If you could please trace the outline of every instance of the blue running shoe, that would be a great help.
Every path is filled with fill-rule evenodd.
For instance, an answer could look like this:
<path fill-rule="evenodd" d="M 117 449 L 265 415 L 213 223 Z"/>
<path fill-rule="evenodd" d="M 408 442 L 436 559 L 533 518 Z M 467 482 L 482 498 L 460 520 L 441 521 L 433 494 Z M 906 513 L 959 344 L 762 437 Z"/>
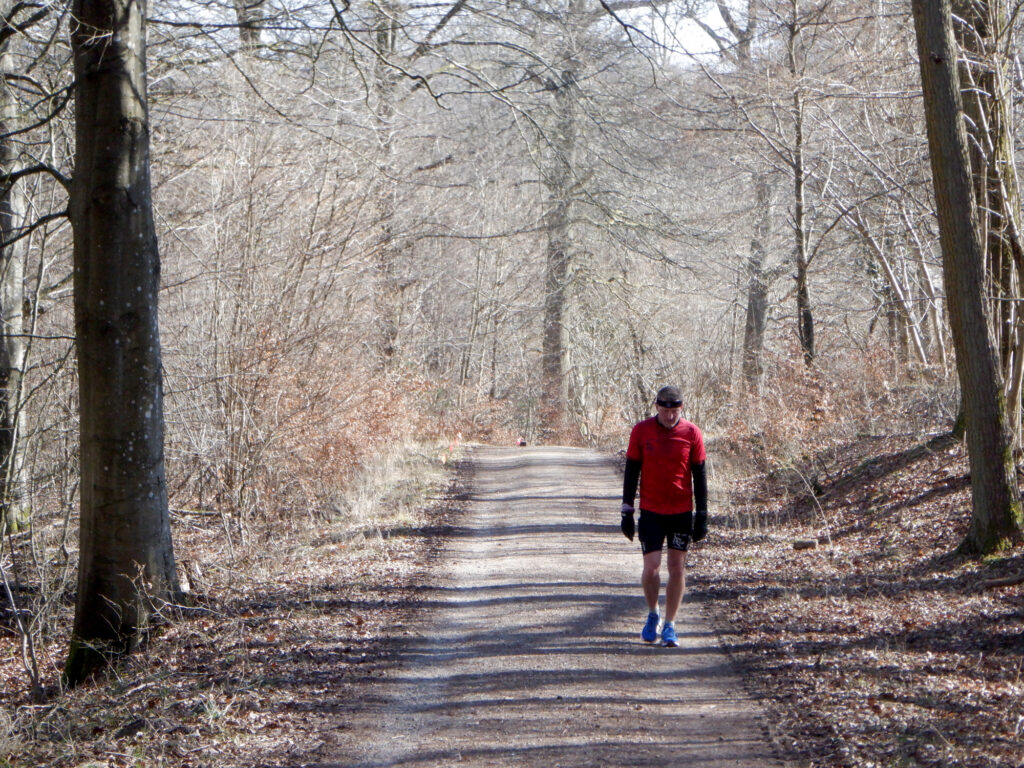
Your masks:
<path fill-rule="evenodd" d="M 654 642 L 657 638 L 660 615 L 656 612 L 652 611 L 648 615 L 645 625 L 642 631 L 642 639 L 646 642 Z"/>
<path fill-rule="evenodd" d="M 666 622 L 663 627 L 661 635 L 663 647 L 678 647 L 678 642 L 674 624 L 670 622 Z"/>

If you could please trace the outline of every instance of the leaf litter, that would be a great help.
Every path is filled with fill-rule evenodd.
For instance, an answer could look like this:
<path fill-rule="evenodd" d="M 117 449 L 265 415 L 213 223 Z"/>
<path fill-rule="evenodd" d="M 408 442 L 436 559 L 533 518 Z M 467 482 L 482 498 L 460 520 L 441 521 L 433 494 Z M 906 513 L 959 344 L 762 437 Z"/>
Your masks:
<path fill-rule="evenodd" d="M 862 439 L 826 456 L 806 493 L 788 495 L 769 471 L 736 483 L 728 514 L 712 520 L 714 533 L 691 560 L 690 588 L 716 619 L 723 641 L 743 670 L 750 690 L 767 706 L 776 745 L 799 766 L 1019 768 L 1024 765 L 1024 578 L 1024 548 L 1018 547 L 986 559 L 965 559 L 952 554 L 968 529 L 971 505 L 967 460 L 961 443 L 942 435 L 924 443 L 908 438 Z M 793 548 L 800 540 L 813 543 L 806 549 Z"/>
<path fill-rule="evenodd" d="M 714 616 L 723 643 L 744 672 L 749 689 L 767 708 L 772 738 L 782 754 L 799 766 L 1019 768 L 1024 765 L 1024 584 L 993 585 L 1024 574 L 1024 548 L 981 560 L 960 559 L 951 554 L 967 529 L 971 495 L 963 446 L 953 441 L 888 438 L 847 445 L 825 458 L 805 495 L 780 488 L 777 474 L 767 472 L 735 482 L 726 514 L 713 514 L 710 538 L 691 553 L 690 596 Z M 266 526 L 253 548 L 231 560 L 215 530 L 194 524 L 178 532 L 177 545 L 183 568 L 198 574 L 191 607 L 153 630 L 147 648 L 99 681 L 41 703 L 29 699 L 15 636 L 0 635 L 0 765 L 73 767 L 170 766 L 212 768 L 314 764 L 326 728 L 343 728 L 347 697 L 358 685 L 382 675 L 396 647 L 387 640 L 415 628 L 417 595 L 443 548 L 444 534 L 465 498 L 460 463 L 452 475 L 419 493 L 432 500 L 390 524 L 383 518 L 356 529 L 344 518 Z M 59 672 L 65 646 L 59 636 L 41 648 L 41 664 L 53 678 Z"/>
<path fill-rule="evenodd" d="M 252 547 L 228 551 L 213 519 L 175 531 L 180 571 L 193 574 L 190 606 L 167 609 L 167 621 L 154 626 L 145 648 L 101 678 L 63 694 L 53 684 L 47 702 L 31 701 L 12 632 L 0 633 L 0 766 L 78 768 L 297 766 L 310 762 L 322 743 L 325 729 L 345 727 L 339 712 L 354 681 L 380 676 L 392 650 L 390 639 L 407 631 L 414 615 L 417 594 L 443 547 L 445 529 L 458 513 L 463 466 L 456 461 L 445 467 L 433 456 L 421 456 L 406 469 L 412 476 L 399 483 L 404 499 L 378 498 L 370 517 L 354 521 L 343 515 L 309 519 L 307 526 L 282 519 L 251 527 Z M 58 679 L 68 638 L 58 635 L 45 644 L 43 664 L 53 682 Z"/>

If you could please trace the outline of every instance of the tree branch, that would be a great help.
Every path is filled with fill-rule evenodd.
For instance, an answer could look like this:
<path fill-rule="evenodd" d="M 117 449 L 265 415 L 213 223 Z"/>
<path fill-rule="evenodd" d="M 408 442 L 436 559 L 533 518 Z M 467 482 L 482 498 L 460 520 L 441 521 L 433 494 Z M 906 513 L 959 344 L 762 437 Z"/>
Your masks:
<path fill-rule="evenodd" d="M 744 30 L 740 29 L 726 3 L 721 0 L 717 0 L 717 7 L 722 18 L 732 35 L 738 40 L 742 40 L 745 35 Z"/>
<path fill-rule="evenodd" d="M 33 166 L 28 167 L 6 174 L 0 174 L 0 185 L 9 185 L 23 178 L 33 175 L 41 173 L 49 175 L 55 179 L 66 190 L 70 191 L 71 179 L 61 173 L 53 167 L 47 164 L 38 164 Z"/>
<path fill-rule="evenodd" d="M 465 7 L 467 0 L 457 0 L 444 16 L 419 44 L 410 57 L 410 62 L 414 61 L 424 54 L 430 48 L 430 42 L 436 34 L 440 32 L 450 21 L 456 15 Z"/>
<path fill-rule="evenodd" d="M 22 229 L 19 234 L 5 241 L 0 241 L 0 251 L 29 236 L 35 231 L 53 221 L 69 217 L 69 209 L 64 210 L 48 214 L 39 218 L 30 225 Z"/>
<path fill-rule="evenodd" d="M 41 7 L 37 4 L 19 3 L 11 9 L 10 14 L 3 18 L 3 23 L 0 29 L 0 46 L 4 43 L 11 37 L 20 32 L 23 32 L 45 18 L 50 13 L 50 7 Z M 16 14 L 26 8 L 41 8 L 37 12 L 25 20 L 17 23 L 13 21 Z"/>

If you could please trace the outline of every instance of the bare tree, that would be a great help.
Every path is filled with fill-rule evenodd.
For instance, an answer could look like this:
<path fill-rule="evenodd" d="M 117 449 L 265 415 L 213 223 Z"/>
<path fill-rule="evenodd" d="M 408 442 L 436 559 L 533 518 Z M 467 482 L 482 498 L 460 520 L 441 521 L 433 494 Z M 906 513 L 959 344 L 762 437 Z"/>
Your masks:
<path fill-rule="evenodd" d="M 28 243 L 27 232 L 28 216 L 23 185 L 15 180 L 23 163 L 16 138 L 21 124 L 22 109 L 17 93 L 18 62 L 15 47 L 21 43 L 18 28 L 19 15 L 12 0 L 3 0 L 0 4 L 0 16 L 4 21 L 4 34 L 0 39 L 0 173 L 5 177 L 0 183 L 0 520 L 12 531 L 28 525 L 28 511 L 23 502 L 25 468 L 20 442 L 23 421 L 21 395 L 26 346 L 22 316 L 24 300 L 23 282 Z"/>
<path fill-rule="evenodd" d="M 164 469 L 162 372 L 157 312 L 160 266 L 151 200 L 146 65 L 145 4 L 127 0 L 78 0 L 73 7 L 72 43 L 76 78 L 76 158 L 71 207 L 74 232 L 75 308 L 81 418 L 81 504 L 79 576 L 74 630 L 64 677 L 70 685 L 83 681 L 105 660 L 131 651 L 142 637 L 155 609 L 178 596 Z"/>
<path fill-rule="evenodd" d="M 1008 71 L 1013 59 L 1011 30 L 1004 0 L 957 0 L 952 5 L 954 17 L 954 34 L 961 47 L 959 74 L 962 88 L 975 197 L 978 202 L 987 270 L 988 292 L 998 300 L 991 303 L 991 322 L 1000 359 L 1007 404 L 1007 415 L 1019 449 L 1022 441 L 1022 386 L 1024 382 L 1024 320 L 1018 307 L 1023 291 L 1024 247 L 1019 230 L 1020 212 L 1020 194 L 1014 154 L 1014 129 Z"/>
<path fill-rule="evenodd" d="M 792 137 L 788 159 L 793 178 L 793 226 L 795 241 L 794 254 L 798 336 L 805 362 L 812 363 L 815 356 L 814 318 L 811 307 L 809 292 L 809 276 L 810 256 L 809 252 L 806 191 L 807 175 L 805 156 L 805 101 L 804 86 L 802 82 L 804 52 L 802 38 L 807 27 L 818 23 L 822 9 L 812 6 L 810 10 L 801 9 L 799 0 L 792 0 L 788 19 L 784 25 L 786 32 L 786 60 L 790 75 L 793 80 L 791 98 Z"/>
<path fill-rule="evenodd" d="M 374 60 L 372 64 L 372 82 L 374 130 L 377 146 L 377 165 L 375 204 L 378 235 L 373 257 L 375 266 L 374 295 L 376 313 L 375 348 L 381 367 L 385 370 L 391 369 L 397 359 L 402 313 L 402 297 L 404 281 L 399 261 L 404 249 L 398 231 L 400 224 L 397 215 L 399 181 L 396 177 L 395 156 L 396 127 L 399 74 L 395 67 L 398 50 L 398 34 L 401 23 L 399 4 L 385 1 L 370 3 L 370 14 Z"/>
<path fill-rule="evenodd" d="M 957 65 L 957 47 L 953 36 L 950 0 L 913 0 L 913 11 L 917 36 L 933 181 L 938 211 L 944 275 L 967 426 L 967 440 L 971 472 L 973 511 L 970 528 L 961 550 L 972 553 L 989 553 L 1021 539 L 1024 521 L 997 354 L 985 312 L 983 244 L 974 194 Z"/>
<path fill-rule="evenodd" d="M 751 173 L 754 196 L 754 224 L 747 263 L 747 288 L 741 367 L 745 386 L 749 391 L 758 392 L 763 371 L 764 341 L 768 309 L 769 277 L 766 271 L 767 247 L 772 225 L 771 184 L 767 170 L 758 167 Z M 731 38 L 709 26 L 700 16 L 692 16 L 716 44 L 721 54 L 739 69 L 749 72 L 753 66 L 753 42 L 759 26 L 759 0 L 747 0 L 743 18 L 735 13 L 724 0 L 717 0 L 716 5 Z"/>
<path fill-rule="evenodd" d="M 547 75 L 545 87 L 553 93 L 552 110 L 552 124 L 547 136 L 548 143 L 541 168 L 541 174 L 547 197 L 544 206 L 544 227 L 546 231 L 546 249 L 541 367 L 543 396 L 552 430 L 559 431 L 567 414 L 566 357 L 566 323 L 569 270 L 573 247 L 570 232 L 578 169 L 575 165 L 579 93 L 577 80 L 581 69 L 580 52 L 574 48 L 575 41 L 567 24 L 564 46 L 554 56 L 554 71 Z M 570 20 L 580 19 L 582 8 L 579 0 L 569 0 L 565 16 Z"/>

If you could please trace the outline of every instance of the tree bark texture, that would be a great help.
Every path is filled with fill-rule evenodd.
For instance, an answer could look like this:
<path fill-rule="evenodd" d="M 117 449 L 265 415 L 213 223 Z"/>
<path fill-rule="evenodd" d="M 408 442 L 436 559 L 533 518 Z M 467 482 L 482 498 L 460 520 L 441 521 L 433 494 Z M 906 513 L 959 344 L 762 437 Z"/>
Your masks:
<path fill-rule="evenodd" d="M 389 3 L 373 3 L 375 59 L 373 84 L 376 97 L 375 122 L 379 155 L 377 170 L 378 175 L 375 201 L 378 233 L 374 259 L 375 272 L 374 299 L 376 334 L 375 345 L 380 367 L 385 371 L 391 369 L 398 354 L 404 288 L 398 262 L 401 255 L 401 244 L 395 232 L 396 222 L 396 179 L 394 151 L 395 106 L 397 82 L 397 75 L 390 62 L 396 54 L 397 7 Z"/>
<path fill-rule="evenodd" d="M 748 283 L 743 348 L 742 372 L 747 391 L 756 393 L 759 389 L 763 372 L 763 355 L 768 306 L 768 285 L 764 267 L 767 251 L 767 244 L 771 229 L 770 185 L 766 174 L 757 172 L 753 184 L 755 196 L 755 225 L 748 258 Z"/>
<path fill-rule="evenodd" d="M 801 31 L 799 24 L 799 2 L 793 1 L 793 20 L 789 30 L 788 51 L 788 63 L 793 82 L 792 106 L 793 134 L 793 148 L 791 162 L 794 186 L 794 198 L 793 221 L 795 241 L 795 270 L 798 336 L 802 353 L 806 364 L 812 364 L 815 356 L 814 324 L 810 301 L 808 239 L 806 224 L 806 171 L 804 163 L 804 99 L 799 81 L 800 69 L 798 62 Z"/>
<path fill-rule="evenodd" d="M 157 606 L 178 596 L 170 527 L 164 465 L 162 375 L 157 313 L 160 263 L 152 214 L 145 53 L 145 4 L 134 0 L 75 0 L 71 33 L 76 81 L 76 162 L 72 185 L 71 210 L 74 238 L 74 287 L 81 418 L 81 509 L 78 590 L 72 645 L 64 675 L 71 685 L 83 681 L 104 661 L 134 649 Z"/>
<path fill-rule="evenodd" d="M 256 51 L 261 46 L 260 35 L 260 25 L 263 20 L 263 7 L 264 0 L 233 0 L 234 7 L 239 28 L 239 37 L 242 50 L 248 53 Z"/>
<path fill-rule="evenodd" d="M 1008 56 L 1005 47 L 1010 32 L 1003 0 L 953 0 L 954 34 L 961 48 L 959 67 L 975 196 L 981 215 L 982 238 L 987 268 L 987 292 L 998 299 L 991 305 L 990 318 L 1001 363 L 1009 422 L 1019 447 L 1021 443 L 1021 377 L 1024 372 L 1024 320 L 1019 309 L 1024 258 L 1018 227 L 1020 219 L 1020 196 L 1014 158 L 1014 137 L 1010 87 L 1007 76 Z"/>
<path fill-rule="evenodd" d="M 8 530 L 20 530 L 28 525 L 28 508 L 24 501 L 25 469 L 22 447 L 22 386 L 26 353 L 23 317 L 24 291 L 24 268 L 29 238 L 23 237 L 27 213 L 26 198 L 20 182 L 0 182 L 0 245 L 0 270 L 0 521 L 6 524 Z M 15 133 L 19 126 L 19 103 L 11 77 L 19 73 L 14 48 L 19 42 L 19 35 L 13 35 L 0 42 L 0 173 L 7 177 L 19 169 L 20 153 Z M 14 4 L 12 0 L 0 0 L 0 13 L 4 19 L 10 19 Z"/>
<path fill-rule="evenodd" d="M 982 553 L 996 550 L 1021 539 L 1022 509 L 1006 415 L 997 351 L 989 327 L 984 298 L 985 271 L 984 252 L 973 188 L 957 66 L 957 47 L 953 37 L 950 0 L 913 0 L 912 4 L 917 37 L 930 156 L 938 214 L 945 286 L 965 411 L 971 478 L 973 512 L 969 531 L 960 549 L 966 553 Z"/>
<path fill-rule="evenodd" d="M 577 71 L 571 56 L 565 56 L 568 66 L 561 74 L 560 82 L 554 84 L 555 127 L 551 134 L 550 162 L 545 174 L 548 196 L 545 223 L 547 238 L 542 344 L 542 394 L 550 428 L 558 430 L 566 416 L 566 345 L 565 321 L 567 311 L 570 256 L 570 230 L 574 175 L 573 165 L 576 141 Z"/>

